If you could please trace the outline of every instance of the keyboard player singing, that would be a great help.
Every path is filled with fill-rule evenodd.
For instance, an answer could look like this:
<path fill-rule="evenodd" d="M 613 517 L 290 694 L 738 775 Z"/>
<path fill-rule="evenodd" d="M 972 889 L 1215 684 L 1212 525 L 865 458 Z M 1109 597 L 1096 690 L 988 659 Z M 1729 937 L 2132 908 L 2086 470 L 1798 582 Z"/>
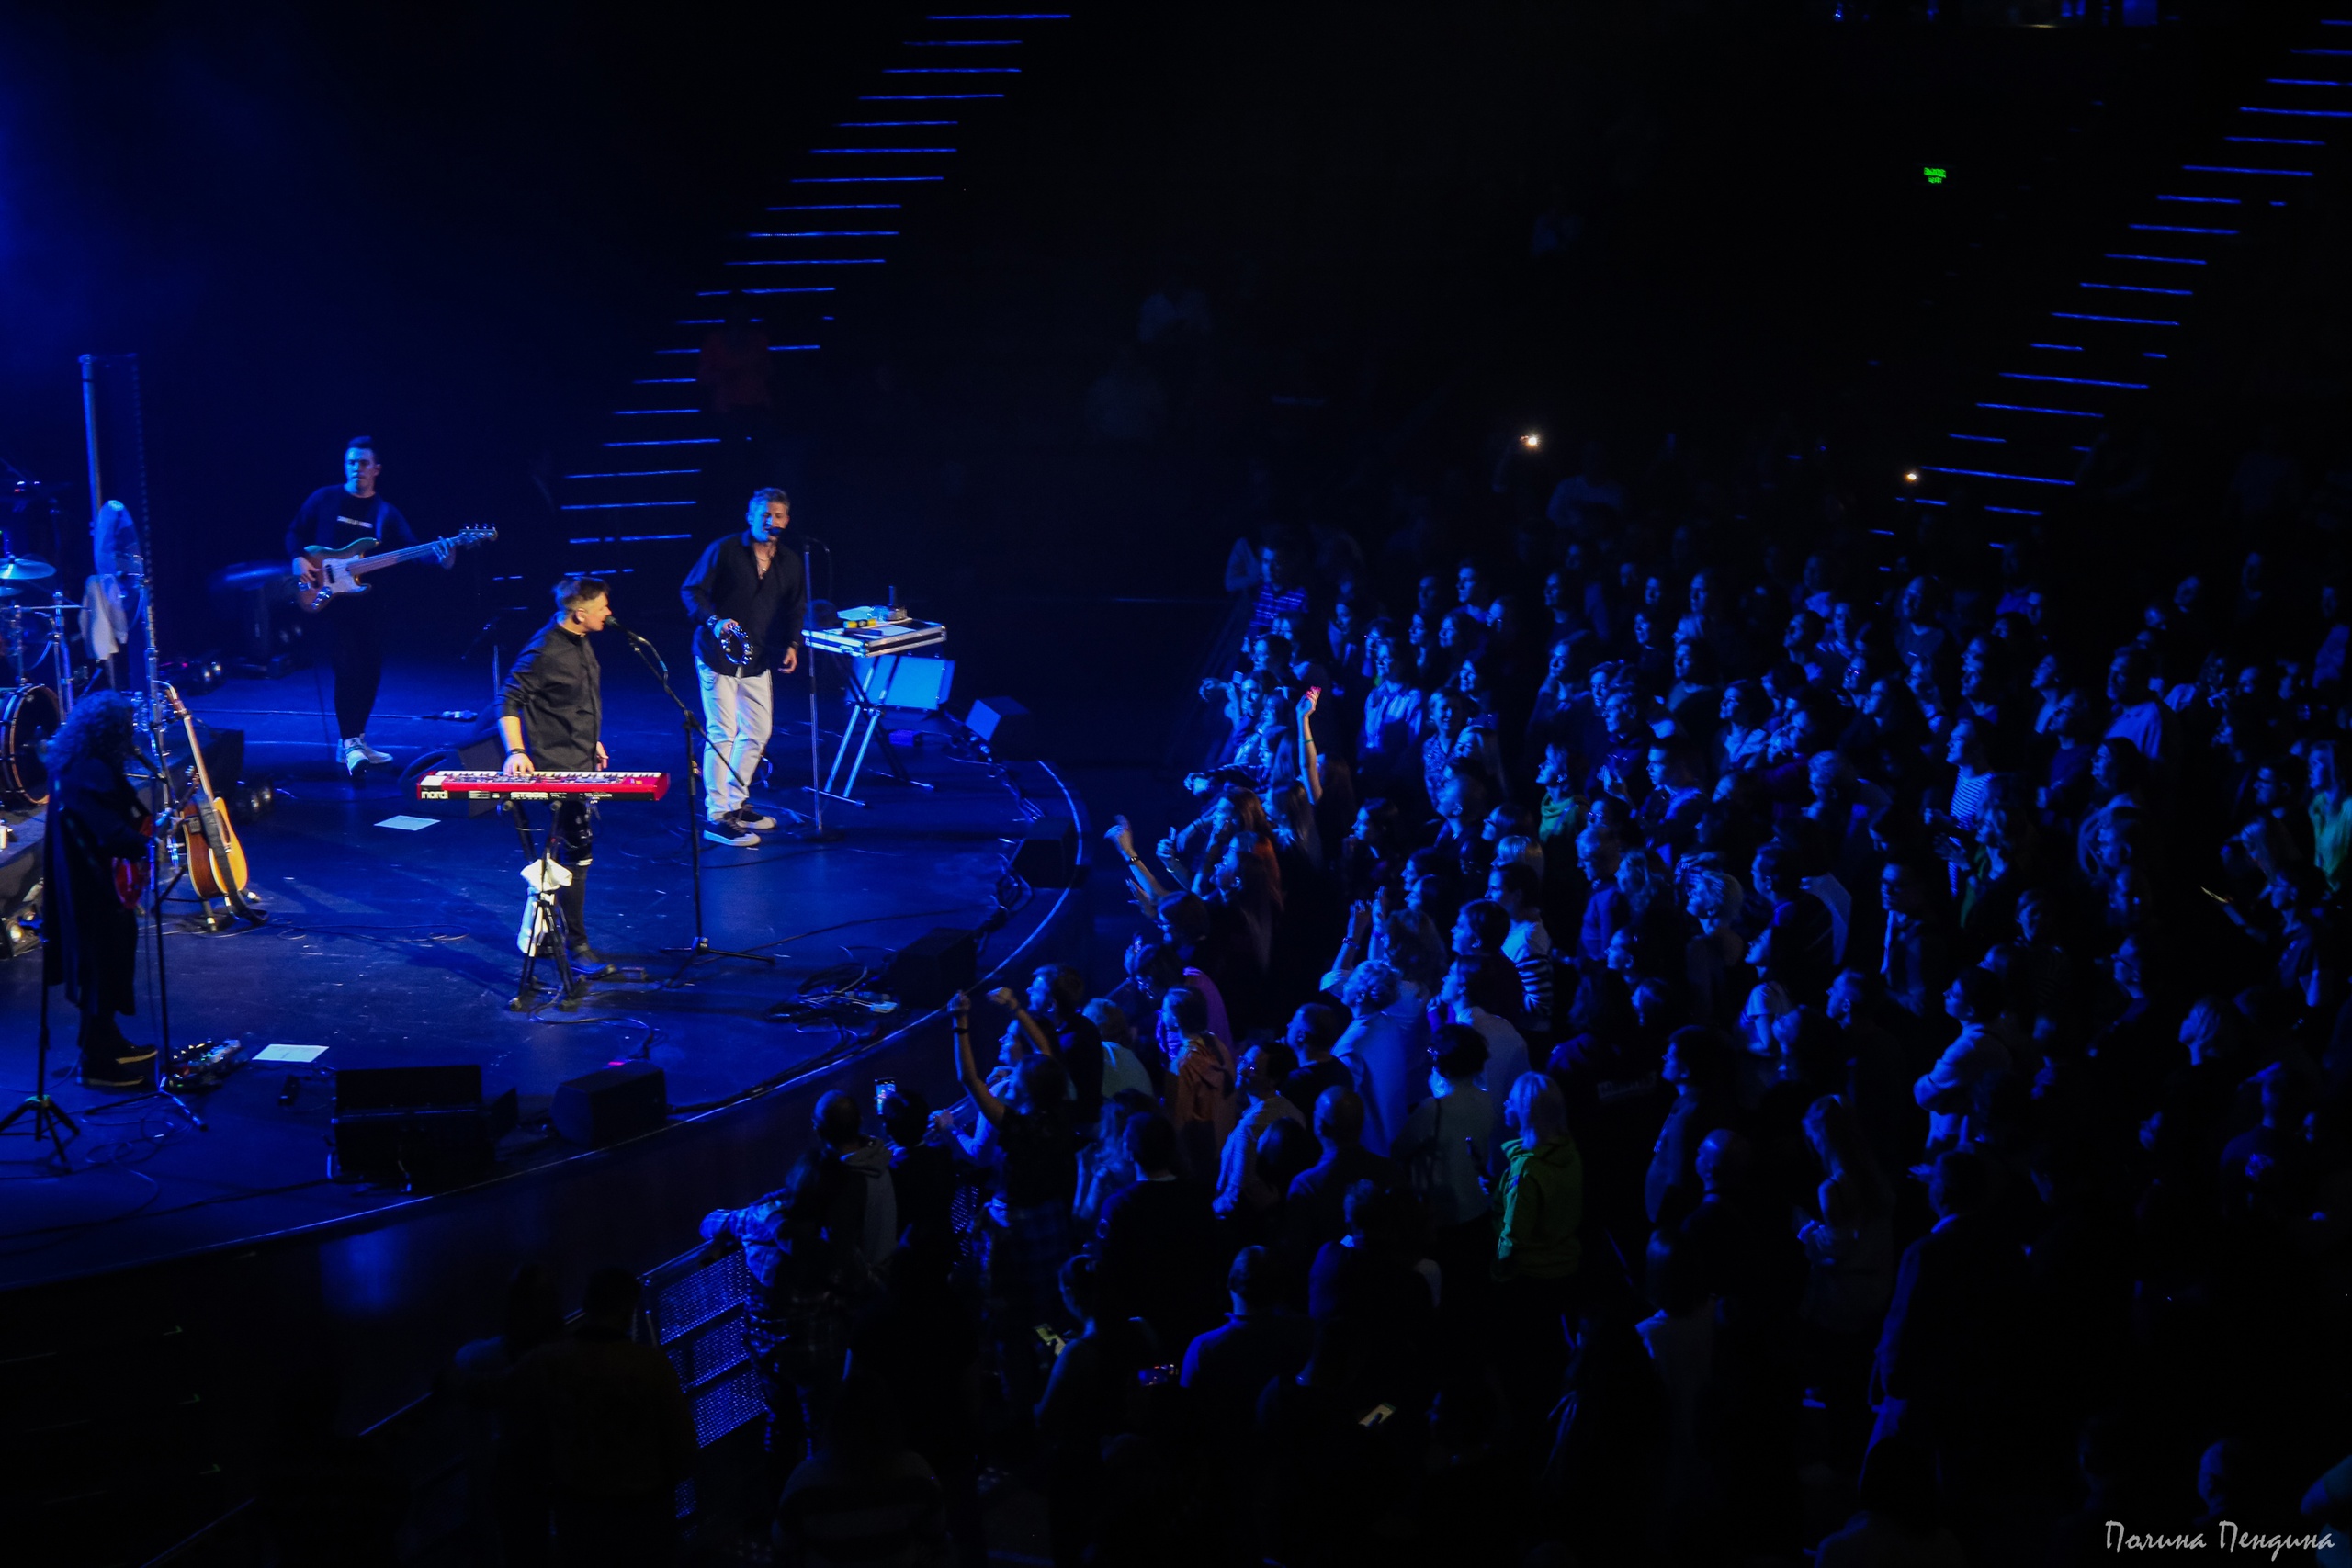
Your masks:
<path fill-rule="evenodd" d="M 512 668 L 502 693 L 500 728 L 506 751 L 503 773 L 526 776 L 538 771 L 603 771 L 609 760 L 601 739 L 601 669 L 588 637 L 604 629 L 613 615 L 606 585 L 597 578 L 571 575 L 554 585 L 558 613 L 525 646 Z M 589 943 L 584 922 L 585 878 L 593 858 L 593 805 L 575 798 L 554 802 L 557 860 L 571 872 L 571 881 L 559 895 L 572 967 L 582 976 L 596 977 L 611 971 Z"/>

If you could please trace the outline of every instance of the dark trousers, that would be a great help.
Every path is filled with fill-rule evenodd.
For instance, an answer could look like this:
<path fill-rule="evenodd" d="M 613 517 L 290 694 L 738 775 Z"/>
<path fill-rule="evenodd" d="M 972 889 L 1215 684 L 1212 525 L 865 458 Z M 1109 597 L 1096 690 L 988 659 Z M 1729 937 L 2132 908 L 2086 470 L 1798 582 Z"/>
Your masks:
<path fill-rule="evenodd" d="M 1540 1433 L 1546 1415 L 1559 1399 L 1569 1355 L 1564 1319 L 1571 1318 L 1578 1307 L 1577 1278 L 1574 1275 L 1559 1279 L 1508 1278 L 1498 1285 L 1494 1298 L 1494 1344 L 1515 1371 L 1511 1380 L 1514 1428 L 1522 1442 L 1532 1443 Z"/>
<path fill-rule="evenodd" d="M 85 1066 L 96 1068 L 111 1067 L 130 1048 L 130 1043 L 118 1023 L 113 1008 L 102 1002 L 94 1002 L 85 997 L 81 1011 L 77 1043 Z"/>
<path fill-rule="evenodd" d="M 564 920 L 567 944 L 574 949 L 589 945 L 584 921 L 586 872 L 593 863 L 593 806 L 569 798 L 556 804 L 554 821 L 557 860 L 571 871 L 571 882 L 557 895 Z"/>
<path fill-rule="evenodd" d="M 370 596 L 364 594 L 343 595 L 334 600 L 317 615 L 317 626 L 328 642 L 328 660 L 334 675 L 334 701 L 339 736 L 345 739 L 361 737 L 372 711 L 380 683 L 382 663 L 379 618 Z"/>

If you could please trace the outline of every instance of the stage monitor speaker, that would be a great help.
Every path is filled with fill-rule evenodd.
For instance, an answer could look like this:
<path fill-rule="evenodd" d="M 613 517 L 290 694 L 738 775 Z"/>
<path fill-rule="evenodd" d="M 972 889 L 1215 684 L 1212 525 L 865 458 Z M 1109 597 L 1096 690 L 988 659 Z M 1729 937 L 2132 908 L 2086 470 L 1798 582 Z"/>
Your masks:
<path fill-rule="evenodd" d="M 334 1181 L 401 1184 L 414 1191 L 439 1191 L 483 1179 L 495 1168 L 497 1141 L 517 1124 L 518 1093 L 512 1088 L 487 1104 L 401 1106 L 353 1110 L 339 1109 L 331 1121 L 333 1154 L 330 1175 Z M 433 1069 L 389 1069 L 392 1072 Z"/>
<path fill-rule="evenodd" d="M 458 750 L 455 766 L 460 771 L 502 772 L 505 760 L 505 747 L 503 736 L 493 735 L 461 745 Z M 499 808 L 491 797 L 475 797 L 469 800 L 467 815 L 470 818 L 485 816 Z"/>
<path fill-rule="evenodd" d="M 602 1146 L 653 1130 L 666 1122 L 669 1113 L 664 1070 L 650 1062 L 633 1062 L 605 1068 L 558 1085 L 551 1106 L 551 1120 L 559 1134 L 570 1143 L 589 1147 Z"/>
<path fill-rule="evenodd" d="M 971 987 L 977 977 L 978 945 L 974 931 L 956 928 L 935 928 L 894 954 L 885 973 L 884 986 L 907 1008 L 920 1012 L 944 1006 L 955 993 Z"/>
<path fill-rule="evenodd" d="M 1011 874 L 1035 889 L 1059 889 L 1076 886 L 1078 866 L 1076 826 L 1067 818 L 1046 817 L 1026 826 L 1023 838 L 1016 842 L 1011 857 Z"/>
<path fill-rule="evenodd" d="M 337 1115 L 388 1110 L 475 1108 L 481 1103 L 481 1068 L 478 1063 L 442 1066 L 340 1069 L 334 1073 L 334 1109 Z"/>
<path fill-rule="evenodd" d="M 888 682 L 880 696 L 885 708 L 931 714 L 944 707 L 950 696 L 955 669 L 954 660 L 916 655 L 898 659 L 889 662 Z"/>
<path fill-rule="evenodd" d="M 1036 761 L 1039 755 L 1035 718 L 1023 705 L 1008 697 L 987 697 L 975 700 L 966 720 L 967 727 L 988 747 L 990 755 L 999 761 Z"/>
<path fill-rule="evenodd" d="M 207 773 L 216 790 L 226 791 L 243 776 L 246 759 L 246 737 L 243 729 L 216 729 L 198 719 L 197 726 Z M 186 727 L 173 722 L 163 730 L 163 751 L 166 763 L 176 768 L 186 767 L 190 759 Z"/>

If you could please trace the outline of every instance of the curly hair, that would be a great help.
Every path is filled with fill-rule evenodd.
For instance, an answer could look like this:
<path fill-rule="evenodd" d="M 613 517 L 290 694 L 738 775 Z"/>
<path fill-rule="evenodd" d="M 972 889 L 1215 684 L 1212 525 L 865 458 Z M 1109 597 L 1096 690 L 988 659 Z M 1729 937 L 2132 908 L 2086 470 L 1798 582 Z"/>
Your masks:
<path fill-rule="evenodd" d="M 119 764 L 136 753 L 136 714 L 130 700 L 119 692 L 107 691 L 85 696 L 74 705 L 57 731 L 43 744 L 42 758 L 52 773 L 60 773 L 85 756 Z"/>

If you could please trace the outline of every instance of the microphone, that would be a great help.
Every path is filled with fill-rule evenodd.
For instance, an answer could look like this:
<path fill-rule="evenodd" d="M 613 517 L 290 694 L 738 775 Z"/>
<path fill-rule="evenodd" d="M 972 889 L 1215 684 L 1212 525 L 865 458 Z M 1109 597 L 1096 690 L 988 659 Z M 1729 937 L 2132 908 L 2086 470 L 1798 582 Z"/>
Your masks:
<path fill-rule="evenodd" d="M 638 650 L 641 658 L 648 661 L 657 673 L 657 678 L 666 682 L 667 675 L 666 661 L 650 640 L 628 626 L 616 617 L 608 615 L 605 624 L 607 629 L 618 632 Z"/>

